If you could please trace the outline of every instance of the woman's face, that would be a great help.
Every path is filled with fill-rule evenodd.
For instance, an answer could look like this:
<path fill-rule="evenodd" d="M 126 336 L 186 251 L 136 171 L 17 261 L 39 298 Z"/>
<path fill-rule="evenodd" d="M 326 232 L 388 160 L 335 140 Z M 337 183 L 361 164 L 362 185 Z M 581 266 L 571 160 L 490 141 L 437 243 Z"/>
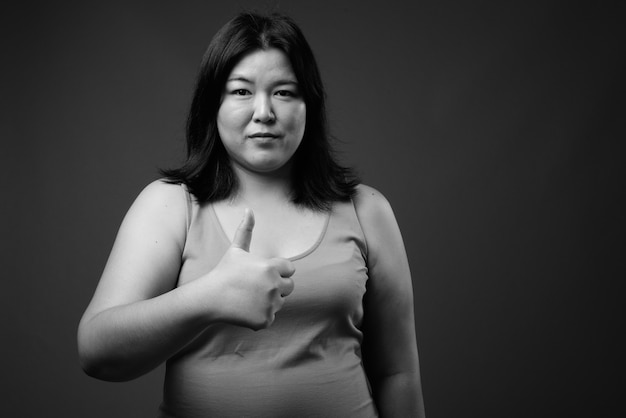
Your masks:
<path fill-rule="evenodd" d="M 219 134 L 233 164 L 247 171 L 258 173 L 273 173 L 280 169 L 288 169 L 288 163 L 300 144 L 304 135 L 306 118 L 306 107 L 298 86 L 297 80 L 286 55 L 278 49 L 256 50 L 245 56 L 235 65 L 226 82 L 217 116 L 217 125 Z"/>

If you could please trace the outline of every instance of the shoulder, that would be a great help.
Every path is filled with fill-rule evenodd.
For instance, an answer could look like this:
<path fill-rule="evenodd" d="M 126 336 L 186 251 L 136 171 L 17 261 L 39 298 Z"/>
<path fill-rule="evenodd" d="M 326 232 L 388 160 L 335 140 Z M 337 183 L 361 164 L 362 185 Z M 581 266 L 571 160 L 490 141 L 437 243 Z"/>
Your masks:
<path fill-rule="evenodd" d="M 186 230 L 188 207 L 188 195 L 186 189 L 179 184 L 172 184 L 160 179 L 149 184 L 138 194 L 126 217 L 134 220 L 138 223 L 143 224 L 149 223 L 164 229 L 178 234 L 182 231 Z"/>
<path fill-rule="evenodd" d="M 180 184 L 174 184 L 166 182 L 164 179 L 158 179 L 148 184 L 139 194 L 138 198 L 145 199 L 153 202 L 170 203 L 185 203 L 185 196 L 186 192 L 184 187 Z"/>
<path fill-rule="evenodd" d="M 368 256 L 370 267 L 378 264 L 381 257 L 386 257 L 385 254 L 390 251 L 395 251 L 402 248 L 402 241 L 400 231 L 390 203 L 384 195 L 373 187 L 362 185 L 358 185 L 355 197 L 353 198 L 356 212 L 364 234 L 368 251 Z"/>
<path fill-rule="evenodd" d="M 146 186 L 138 195 L 133 206 L 138 206 L 145 209 L 154 210 L 164 210 L 169 212 L 176 211 L 181 211 L 185 212 L 188 204 L 187 192 L 184 186 L 177 184 L 168 183 L 162 179 L 154 181 Z"/>
<path fill-rule="evenodd" d="M 359 219 L 364 225 L 364 227 L 380 221 L 394 219 L 392 207 L 387 199 L 381 192 L 370 186 L 359 184 L 356 188 L 356 193 L 353 199 Z"/>

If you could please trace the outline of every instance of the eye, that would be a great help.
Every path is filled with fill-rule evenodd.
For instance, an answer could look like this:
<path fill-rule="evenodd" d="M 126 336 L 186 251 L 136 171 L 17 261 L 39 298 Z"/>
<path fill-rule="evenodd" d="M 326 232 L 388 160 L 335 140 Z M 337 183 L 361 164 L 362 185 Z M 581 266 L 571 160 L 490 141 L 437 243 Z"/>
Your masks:
<path fill-rule="evenodd" d="M 252 94 L 246 89 L 236 89 L 231 91 L 231 94 L 241 96 Z"/>
<path fill-rule="evenodd" d="M 283 97 L 296 97 L 297 95 L 297 93 L 293 91 L 287 90 L 279 90 L 274 93 L 278 96 Z"/>

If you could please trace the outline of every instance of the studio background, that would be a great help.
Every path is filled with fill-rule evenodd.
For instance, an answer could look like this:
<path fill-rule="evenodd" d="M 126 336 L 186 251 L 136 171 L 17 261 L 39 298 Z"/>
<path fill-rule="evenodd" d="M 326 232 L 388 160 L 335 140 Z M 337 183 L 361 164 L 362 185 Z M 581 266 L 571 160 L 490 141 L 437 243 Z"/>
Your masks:
<path fill-rule="evenodd" d="M 158 176 L 157 168 L 175 166 L 184 158 L 184 124 L 200 59 L 213 33 L 238 11 L 252 7 L 286 12 L 297 20 L 314 49 L 327 87 L 330 120 L 342 161 L 356 167 L 364 182 L 381 190 L 392 203 L 403 234 L 413 273 L 416 317 L 426 408 L 429 417 L 619 416 L 623 411 L 622 292 L 625 244 L 623 142 L 626 136 L 624 2 L 598 2 L 579 8 L 572 2 L 432 1 L 232 2 L 191 1 L 7 3 L 2 14 L 2 102 L 0 151 L 3 175 L 2 212 L 2 409 L 5 416 L 154 417 L 160 400 L 163 367 L 130 383 L 106 383 L 85 376 L 78 366 L 75 337 L 77 324 L 92 295 L 125 212 L 143 187 Z"/>

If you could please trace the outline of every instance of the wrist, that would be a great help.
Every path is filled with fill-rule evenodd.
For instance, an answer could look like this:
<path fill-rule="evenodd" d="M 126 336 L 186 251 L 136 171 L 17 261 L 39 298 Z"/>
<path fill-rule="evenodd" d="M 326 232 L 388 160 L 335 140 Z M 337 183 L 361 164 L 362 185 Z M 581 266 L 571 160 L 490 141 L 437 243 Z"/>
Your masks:
<path fill-rule="evenodd" d="M 185 311 L 185 315 L 191 323 L 196 324 L 204 328 L 212 324 L 221 320 L 219 305 L 220 302 L 219 293 L 214 287 L 215 281 L 212 277 L 212 271 L 206 275 L 187 283 L 176 289 L 180 305 Z"/>

